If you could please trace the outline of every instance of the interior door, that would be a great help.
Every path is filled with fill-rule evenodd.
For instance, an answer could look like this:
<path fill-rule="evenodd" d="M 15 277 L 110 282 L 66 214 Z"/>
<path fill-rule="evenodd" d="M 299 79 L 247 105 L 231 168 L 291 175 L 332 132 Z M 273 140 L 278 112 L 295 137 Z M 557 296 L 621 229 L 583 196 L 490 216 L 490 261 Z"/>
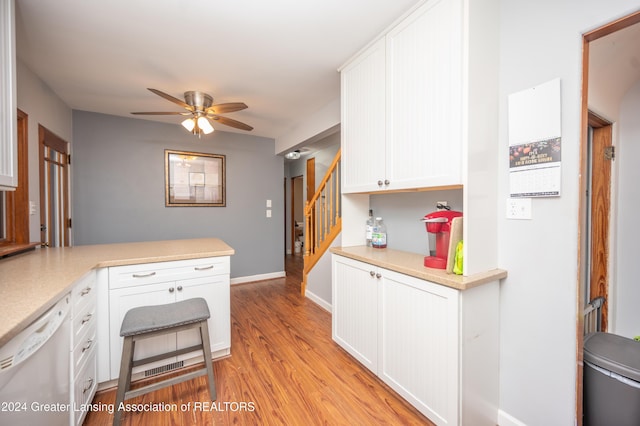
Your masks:
<path fill-rule="evenodd" d="M 612 125 L 605 120 L 590 113 L 589 117 L 590 133 L 590 182 L 588 194 L 588 217 L 587 221 L 589 228 L 589 268 L 588 291 L 585 292 L 590 300 L 602 296 L 605 300 L 601 310 L 601 331 L 607 331 L 609 273 L 608 269 L 609 257 L 609 235 L 611 172 L 611 163 L 614 158 L 614 153 L 612 145 Z"/>
<path fill-rule="evenodd" d="M 69 210 L 69 170 L 70 158 L 68 150 L 68 143 L 42 126 L 39 126 L 40 176 L 41 231 L 41 245 L 49 247 L 65 247 L 70 245 L 70 232 L 71 222 Z"/>

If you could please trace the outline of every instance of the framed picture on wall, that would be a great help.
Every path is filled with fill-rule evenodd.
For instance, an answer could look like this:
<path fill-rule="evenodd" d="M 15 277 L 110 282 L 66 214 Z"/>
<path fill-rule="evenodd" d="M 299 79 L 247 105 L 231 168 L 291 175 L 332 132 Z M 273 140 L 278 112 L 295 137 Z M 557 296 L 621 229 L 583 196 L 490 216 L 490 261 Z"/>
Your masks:
<path fill-rule="evenodd" d="M 165 150 L 165 206 L 170 207 L 178 206 L 189 207 L 226 207 L 226 199 L 225 155 L 169 150 Z"/>

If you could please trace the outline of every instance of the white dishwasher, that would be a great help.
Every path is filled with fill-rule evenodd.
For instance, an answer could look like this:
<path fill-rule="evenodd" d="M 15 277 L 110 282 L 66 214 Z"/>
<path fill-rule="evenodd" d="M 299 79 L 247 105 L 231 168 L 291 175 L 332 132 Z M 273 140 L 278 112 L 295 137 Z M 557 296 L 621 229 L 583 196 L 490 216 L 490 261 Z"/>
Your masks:
<path fill-rule="evenodd" d="M 69 360 L 70 342 L 70 296 L 66 295 L 57 304 L 27 327 L 0 349 L 0 425 L 34 425 L 38 424 L 57 425 L 69 425 L 71 416 L 70 397 L 70 364 Z"/>

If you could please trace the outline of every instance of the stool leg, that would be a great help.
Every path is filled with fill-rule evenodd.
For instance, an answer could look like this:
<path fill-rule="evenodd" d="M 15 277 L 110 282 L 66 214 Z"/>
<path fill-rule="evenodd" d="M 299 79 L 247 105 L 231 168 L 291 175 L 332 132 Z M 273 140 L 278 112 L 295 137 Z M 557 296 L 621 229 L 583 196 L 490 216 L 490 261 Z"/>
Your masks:
<path fill-rule="evenodd" d="M 211 349 L 208 326 L 207 320 L 203 320 L 200 324 L 199 328 L 201 337 L 202 347 L 204 360 L 207 371 L 208 380 L 210 397 L 212 401 L 215 401 L 217 398 L 214 375 L 213 371 Z"/>
<path fill-rule="evenodd" d="M 116 402 L 114 414 L 113 426 L 120 426 L 122 412 L 118 408 L 124 400 L 125 394 L 129 390 L 131 381 L 132 367 L 134 353 L 135 343 L 133 336 L 128 336 L 124 338 L 119 377 L 116 398 Z"/>

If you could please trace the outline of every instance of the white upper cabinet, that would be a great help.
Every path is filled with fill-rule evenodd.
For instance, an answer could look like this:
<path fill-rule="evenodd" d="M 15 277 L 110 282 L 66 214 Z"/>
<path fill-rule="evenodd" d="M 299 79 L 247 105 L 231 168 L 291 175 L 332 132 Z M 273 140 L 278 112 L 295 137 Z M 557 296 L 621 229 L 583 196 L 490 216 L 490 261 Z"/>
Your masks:
<path fill-rule="evenodd" d="M 0 190 L 13 189 L 18 186 L 17 177 L 17 116 L 16 83 L 15 24 L 15 4 L 13 0 L 1 0 L 0 5 Z"/>
<path fill-rule="evenodd" d="M 344 193 L 411 189 L 461 184 L 462 119 L 462 22 L 461 3 L 457 0 L 431 0 L 415 11 L 342 69 L 343 189 Z"/>
<path fill-rule="evenodd" d="M 363 192 L 378 190 L 378 180 L 382 184 L 385 178 L 385 80 L 385 41 L 380 40 L 369 48 L 342 70 L 341 77 L 342 82 L 341 93 L 341 116 L 343 192 Z"/>
<path fill-rule="evenodd" d="M 389 182 L 387 189 L 415 188 L 461 184 L 461 81 L 461 21 L 460 1 L 436 0 L 427 3 L 386 35 L 386 97 L 387 119 L 386 140 L 387 144 L 386 169 Z"/>

